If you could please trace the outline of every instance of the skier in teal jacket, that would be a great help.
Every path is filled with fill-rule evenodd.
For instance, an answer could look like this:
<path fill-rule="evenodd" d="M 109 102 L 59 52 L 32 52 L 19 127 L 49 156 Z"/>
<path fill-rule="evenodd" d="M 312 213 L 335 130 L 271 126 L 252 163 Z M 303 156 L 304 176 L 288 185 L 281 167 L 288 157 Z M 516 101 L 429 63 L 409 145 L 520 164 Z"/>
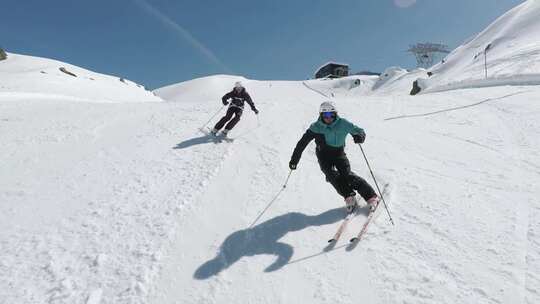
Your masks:
<path fill-rule="evenodd" d="M 358 205 L 355 190 L 364 198 L 372 210 L 373 210 L 380 200 L 371 186 L 362 178 L 351 172 L 350 163 L 344 151 L 345 141 L 347 134 L 352 134 L 355 143 L 363 143 L 365 140 L 365 134 L 364 130 L 343 118 L 338 116 L 336 108 L 334 104 L 330 102 L 323 102 L 320 107 L 318 120 L 311 125 L 296 145 L 289 164 L 290 170 L 295 170 L 303 152 L 307 145 L 314 139 L 316 143 L 316 154 L 320 168 L 325 175 L 327 181 L 333 185 L 337 192 L 345 198 L 346 207 L 349 212 L 353 212 Z"/>

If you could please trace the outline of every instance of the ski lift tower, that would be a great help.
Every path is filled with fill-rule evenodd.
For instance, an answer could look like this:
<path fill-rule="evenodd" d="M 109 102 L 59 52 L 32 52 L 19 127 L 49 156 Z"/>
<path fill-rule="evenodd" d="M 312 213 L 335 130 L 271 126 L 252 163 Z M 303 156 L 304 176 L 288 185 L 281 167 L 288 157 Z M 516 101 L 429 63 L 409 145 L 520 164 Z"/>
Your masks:
<path fill-rule="evenodd" d="M 442 54 L 446 54 L 450 53 L 448 46 L 443 44 L 429 43 L 418 43 L 414 45 L 410 45 L 408 52 L 412 53 L 415 55 L 417 62 L 417 67 L 427 68 L 432 67 L 434 63 L 436 58 Z"/>

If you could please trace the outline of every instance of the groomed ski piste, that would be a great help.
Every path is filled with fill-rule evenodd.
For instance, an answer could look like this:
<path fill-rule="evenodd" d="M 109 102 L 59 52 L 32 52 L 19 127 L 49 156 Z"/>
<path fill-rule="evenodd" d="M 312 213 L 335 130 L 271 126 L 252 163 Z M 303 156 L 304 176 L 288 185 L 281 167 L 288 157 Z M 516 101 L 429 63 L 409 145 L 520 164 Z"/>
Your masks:
<path fill-rule="evenodd" d="M 153 94 L 130 82 L 69 66 L 78 76 L 39 72 L 44 65 L 55 71 L 64 63 L 9 53 L 0 66 L 0 93 L 0 303 L 489 303 L 540 303 L 540 287 L 540 86 L 525 82 L 478 88 L 438 90 L 450 81 L 431 79 L 438 92 L 409 96 L 411 82 L 427 72 L 389 69 L 380 77 L 366 76 L 329 80 L 287 81 L 257 81 L 229 75 L 210 76 L 158 89 Z M 396 225 L 392 227 L 382 205 L 363 239 L 351 249 L 347 241 L 361 229 L 365 215 L 354 218 L 334 248 L 327 245 L 344 216 L 344 203 L 320 173 L 312 144 L 307 148 L 284 189 L 289 160 L 296 142 L 317 116 L 320 102 L 334 100 L 340 115 L 366 129 L 367 137 L 363 147 L 380 186 L 388 184 L 385 198 Z M 258 117 L 246 107 L 241 121 L 230 134 L 234 142 L 218 142 L 198 131 L 222 106 L 220 99 L 240 79 L 260 111 Z M 509 12 L 520 17 L 506 18 L 506 28 L 526 21 L 532 24 L 527 32 L 507 33 L 526 48 L 539 50 L 540 2 L 531 0 Z M 346 150 L 354 171 L 374 185 L 359 147 L 349 137 Z M 508 62 L 506 73 L 522 77 L 521 64 L 511 65 L 516 45 L 506 58 L 501 49 L 497 62 Z M 483 77 L 462 66 L 465 81 Z M 209 127 L 225 112 L 222 108 Z M 80 73 L 96 80 L 81 79 Z M 35 88 L 46 80 L 50 84 Z M 75 80 L 80 89 L 71 88 Z"/>

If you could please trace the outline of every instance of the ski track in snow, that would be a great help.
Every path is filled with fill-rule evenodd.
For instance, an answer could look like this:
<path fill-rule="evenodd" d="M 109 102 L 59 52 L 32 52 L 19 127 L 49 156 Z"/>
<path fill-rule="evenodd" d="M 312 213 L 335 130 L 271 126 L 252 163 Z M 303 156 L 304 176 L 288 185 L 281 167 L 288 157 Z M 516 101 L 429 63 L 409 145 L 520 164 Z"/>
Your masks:
<path fill-rule="evenodd" d="M 381 186 L 389 182 L 390 191 L 386 198 L 397 226 L 391 227 L 382 206 L 364 239 L 353 249 L 347 249 L 347 241 L 362 226 L 361 216 L 354 220 L 334 250 L 325 252 L 326 240 L 333 234 L 343 216 L 343 202 L 321 175 L 311 143 L 286 188 L 282 189 L 292 148 L 313 119 L 322 97 L 304 87 L 301 82 L 253 82 L 250 90 L 261 113 L 258 118 L 247 109 L 240 124 L 231 134 L 235 142 L 218 144 L 196 130 L 220 105 L 215 101 L 150 104 L 99 104 L 20 100 L 16 102 L 1 101 L 0 129 L 5 139 L 2 172 L 11 172 L 13 176 L 1 175 L 1 199 L 13 203 L 1 206 L 0 299 L 7 303 L 265 303 L 356 303 L 359 299 L 371 303 L 537 303 L 540 267 L 538 186 L 539 140 L 538 105 L 527 101 L 540 95 L 537 89 L 507 88 L 464 90 L 410 97 L 394 95 L 336 99 L 343 115 L 365 128 L 368 135 L 364 148 Z M 373 184 L 359 149 L 349 140 L 347 150 L 353 170 Z M 495 96 L 508 96 L 499 102 L 467 107 L 474 100 L 486 100 Z M 385 117 L 406 117 L 412 113 L 440 112 L 436 114 L 385 121 Z M 253 221 L 270 202 L 270 207 L 251 228 Z M 20 203 L 35 214 L 12 206 Z M 20 227 L 4 224 L 21 222 Z"/>
<path fill-rule="evenodd" d="M 421 204 L 422 209 L 413 208 L 414 212 L 399 210 L 400 217 L 398 221 L 425 227 L 433 236 L 400 230 L 401 240 L 407 240 L 405 245 L 398 240 L 395 244 L 399 249 L 384 257 L 376 265 L 388 265 L 388 271 L 382 271 L 385 275 L 392 274 L 390 264 L 394 263 L 407 270 L 409 286 L 422 286 L 422 288 L 403 288 L 404 302 L 423 303 L 487 302 L 492 303 L 533 303 L 539 298 L 532 284 L 539 282 L 530 271 L 538 268 L 538 246 L 531 250 L 526 234 L 539 229 L 538 224 L 531 226 L 529 220 L 533 194 L 534 180 L 539 178 L 537 173 L 522 165 L 531 161 L 523 158 L 523 152 L 537 144 L 529 144 L 531 129 L 524 133 L 522 116 L 497 114 L 498 110 L 484 111 L 476 121 L 468 120 L 465 114 L 450 118 L 458 125 L 467 125 L 469 138 L 473 138 L 475 125 L 483 125 L 489 130 L 489 125 L 494 125 L 493 136 L 484 136 L 477 139 L 468 139 L 461 142 L 485 148 L 503 155 L 492 159 L 500 159 L 503 166 L 481 166 L 468 155 L 455 154 L 455 167 L 463 167 L 462 182 L 459 186 L 469 193 L 464 200 L 458 201 L 438 195 L 436 204 L 429 203 L 427 197 L 415 200 Z M 460 180 L 451 175 L 431 171 L 429 175 L 440 180 L 447 186 Z M 455 232 L 434 223 L 447 216 L 455 216 Z M 402 274 L 388 277 L 381 281 L 390 283 L 383 290 L 395 290 L 399 288 L 398 282 Z M 442 172 L 448 163 L 438 155 L 425 160 L 440 162 L 439 168 Z M 482 180 L 501 186 L 484 193 L 477 186 L 487 187 Z M 495 205 L 481 212 L 472 211 L 482 206 L 485 199 Z M 429 151 L 407 151 L 406 155 L 417 155 L 428 156 Z M 523 105 L 526 99 L 514 99 L 514 106 Z M 500 147 L 492 148 L 489 143 L 480 144 L 481 140 L 494 142 Z M 426 119 L 421 119 L 425 130 L 437 129 L 426 124 Z M 451 293 L 456 297 L 436 298 L 434 296 Z M 399 252 L 407 252 L 410 259 L 403 260 Z M 484 161 L 490 159 L 490 153 L 483 153 Z M 538 133 L 538 127 L 525 122 L 530 127 Z M 420 173 L 425 174 L 427 168 L 419 167 Z M 474 281 L 473 285 L 464 274 L 470 275 Z M 442 134 L 446 137 L 457 138 L 452 134 Z M 476 256 L 470 250 L 484 253 Z M 469 219 L 474 214 L 485 215 Z M 454 235 L 464 229 L 459 238 Z M 450 255 L 453 259 L 441 258 Z M 427 240 L 436 244 L 425 244 Z M 483 167 L 490 170 L 477 170 Z M 398 187 L 404 190 L 411 187 Z M 470 202 L 478 205 L 471 207 Z M 418 185 L 427 184 L 419 181 Z M 463 147 L 464 152 L 470 148 Z M 498 224 L 493 226 L 490 222 Z"/>
<path fill-rule="evenodd" d="M 380 77 L 355 75 L 334 80 L 284 81 L 256 81 L 237 76 L 216 75 L 169 86 L 151 92 L 131 81 L 89 71 L 63 62 L 11 53 L 0 65 L 0 251 L 0 303 L 92 304 L 125 303 L 443 303 L 540 303 L 540 86 L 539 65 L 540 1 L 528 0 L 507 12 L 432 68 L 409 71 L 391 66 Z M 363 147 L 380 185 L 389 184 L 385 197 L 396 225 L 392 226 L 382 205 L 377 211 L 365 237 L 353 247 L 347 241 L 362 227 L 363 215 L 352 219 L 339 242 L 332 247 L 326 243 L 344 217 L 343 202 L 320 172 L 312 142 L 284 189 L 290 155 L 299 138 L 317 116 L 318 104 L 329 99 L 336 102 L 341 115 L 365 129 L 368 137 Z M 247 106 L 241 120 L 231 134 L 233 142 L 220 142 L 197 131 L 221 106 L 220 97 L 239 79 L 246 86 L 261 113 L 256 117 Z M 353 170 L 373 184 L 360 150 L 349 137 L 346 150 Z M 417 97 L 408 96 L 413 80 L 423 89 Z M 58 71 L 61 65 L 78 77 Z M 225 108 L 208 125 L 216 123 Z"/>
<path fill-rule="evenodd" d="M 534 192 L 530 180 L 537 178 L 538 173 L 529 171 L 528 163 L 536 163 L 535 158 L 526 159 L 512 151 L 516 146 L 529 148 L 535 144 L 507 140 L 513 138 L 527 139 L 520 130 L 523 122 L 517 117 L 500 116 L 489 107 L 475 108 L 462 107 L 458 112 L 442 114 L 444 118 L 418 117 L 418 122 L 386 123 L 376 119 L 366 120 L 366 115 L 360 114 L 367 128 L 375 126 L 368 137 L 381 153 L 372 159 L 379 165 L 390 159 L 392 164 L 378 167 L 382 180 L 389 180 L 394 189 L 389 198 L 397 226 L 393 229 L 381 213 L 357 248 L 349 252 L 340 245 L 330 252 L 323 252 L 324 243 L 339 221 L 327 226 L 303 228 L 302 233 L 291 230 L 279 240 L 293 247 L 291 263 L 279 269 L 280 274 L 265 273 L 264 269 L 275 259 L 249 255 L 231 263 L 222 251 L 228 233 L 213 232 L 210 239 L 196 241 L 197 247 L 208 248 L 211 254 L 206 258 L 182 255 L 169 268 L 182 267 L 188 273 L 166 272 L 158 285 L 162 286 L 156 304 L 180 298 L 191 303 L 219 303 L 241 298 L 248 302 L 283 303 L 305 300 L 315 303 L 339 302 L 352 303 L 360 296 L 375 303 L 469 303 L 507 303 L 515 299 L 525 303 L 533 303 L 539 298 L 536 291 L 539 245 L 531 236 L 540 226 L 527 223 L 532 216 L 530 208 L 517 208 L 509 202 L 516 198 L 524 198 L 530 205 Z M 244 210 L 239 218 L 235 210 L 224 210 L 217 199 L 209 199 L 205 222 L 218 222 L 229 231 L 245 229 L 257 214 L 253 202 L 262 209 L 279 189 L 292 148 L 306 125 L 301 126 L 297 135 L 285 140 L 288 144 L 277 150 L 270 147 L 279 146 L 285 131 L 276 125 L 263 131 L 264 142 L 252 140 L 258 147 L 235 145 L 235 149 L 256 150 L 226 160 L 235 164 L 243 163 L 246 154 L 259 159 L 257 170 L 239 169 L 234 174 L 251 177 L 243 195 L 233 191 L 238 210 Z M 291 209 L 306 212 L 317 206 L 328 208 L 342 204 L 320 178 L 313 152 L 308 148 L 287 189 L 267 212 L 260 222 L 289 214 Z M 401 100 L 391 99 L 363 100 L 361 112 L 371 113 L 374 108 L 402 112 L 418 106 L 435 109 L 437 105 L 426 106 L 425 100 L 405 98 Z M 226 268 L 201 282 L 193 282 L 192 272 L 216 255 Z M 441 105 L 461 104 L 476 97 L 476 92 L 445 94 Z M 414 144 L 413 138 L 428 137 L 427 141 L 446 148 L 430 150 Z M 216 191 L 208 197 L 218 197 L 228 190 L 216 184 L 229 176 L 227 164 L 223 175 L 215 178 Z M 295 282 L 295 288 L 309 293 L 291 291 L 274 276 Z M 527 99 L 517 91 L 507 95 L 515 105 Z M 355 100 L 340 100 L 341 105 L 346 105 L 348 116 L 352 116 Z M 352 159 L 354 168 L 369 178 L 357 156 Z M 233 244 L 250 248 L 260 246 L 246 238 L 243 242 Z M 249 291 L 263 287 L 270 289 L 261 296 Z M 192 244 L 193 238 L 185 235 L 180 242 Z M 269 241 L 270 231 L 264 230 L 260 237 Z M 358 222 L 349 227 L 349 235 L 359 226 Z M 275 167 L 276 158 L 280 159 L 281 167 Z M 504 132 L 499 132 L 498 126 L 507 126 Z M 359 291 L 355 286 L 370 286 Z M 285 295 L 276 290 L 289 290 Z M 294 113 L 304 111 L 292 107 Z M 403 159 L 398 155 L 407 155 L 408 159 Z M 406 107 L 398 105 L 413 102 Z M 262 173 L 260 167 L 269 168 Z M 172 279 L 173 285 L 165 284 Z M 192 219 L 198 223 L 203 219 Z"/>
<path fill-rule="evenodd" d="M 27 231 L 16 229 L 7 229 L 12 233 L 2 235 L 0 294 L 3 303 L 30 303 L 37 302 L 58 303 L 99 303 L 142 302 L 156 274 L 156 267 L 168 238 L 175 234 L 175 223 L 179 214 L 196 198 L 227 155 L 229 146 L 212 144 L 214 153 L 207 153 L 205 148 L 195 146 L 191 149 L 172 149 L 182 138 L 200 137 L 195 128 L 186 129 L 187 125 L 202 124 L 191 115 L 202 119 L 206 110 L 204 106 L 175 104 L 114 106 L 111 113 L 92 104 L 74 106 L 68 103 L 59 103 L 41 115 L 45 121 L 54 121 L 59 113 L 63 113 L 60 122 L 44 124 L 42 129 L 29 133 L 22 132 L 8 142 L 3 159 L 19 159 L 40 146 L 43 154 L 57 154 L 65 147 L 57 148 L 65 143 L 66 149 L 79 146 L 69 167 L 58 172 L 57 178 L 66 178 L 67 185 L 59 189 L 38 189 L 56 193 L 70 205 L 76 205 L 67 216 L 54 219 L 60 223 L 42 231 Z M 14 114 L 39 106 L 31 102 L 3 103 L 3 113 Z M 26 190 L 9 190 L 2 193 L 3 199 L 10 201 L 29 200 L 28 195 L 39 197 L 39 193 L 26 194 Z M 81 118 L 77 107 L 88 108 L 89 115 L 104 116 L 97 119 L 98 123 Z M 96 192 L 84 197 L 84 187 L 93 187 L 92 182 L 111 190 L 87 189 Z M 3 178 L 5 185 L 30 189 L 23 181 L 13 184 Z"/>

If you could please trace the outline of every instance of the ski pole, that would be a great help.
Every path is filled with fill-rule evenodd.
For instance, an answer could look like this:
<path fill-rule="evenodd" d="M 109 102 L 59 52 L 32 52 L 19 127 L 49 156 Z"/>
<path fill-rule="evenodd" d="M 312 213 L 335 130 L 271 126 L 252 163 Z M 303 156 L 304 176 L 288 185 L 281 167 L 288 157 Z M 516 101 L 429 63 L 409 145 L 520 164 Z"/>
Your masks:
<path fill-rule="evenodd" d="M 208 121 L 202 126 L 200 128 L 201 130 L 204 129 L 205 126 L 216 116 L 221 112 L 223 108 L 225 108 L 226 105 L 223 105 Z"/>
<path fill-rule="evenodd" d="M 281 189 L 274 197 L 264 209 L 257 217 L 249 227 L 250 228 L 252 228 L 262 216 L 270 207 L 276 200 L 286 187 L 289 179 L 291 175 L 293 170 L 290 170 L 288 175 Z"/>
<path fill-rule="evenodd" d="M 289 173 L 283 186 L 282 187 L 283 189 L 286 188 L 288 181 L 293 171 L 291 168 L 289 171 Z"/>
<path fill-rule="evenodd" d="M 394 222 L 392 218 L 386 203 L 380 189 L 372 170 L 365 153 L 363 149 L 361 144 L 360 143 L 358 144 L 362 152 L 363 156 L 370 171 L 372 177 L 375 183 L 377 189 L 382 200 L 392 225 L 394 225 Z"/>

